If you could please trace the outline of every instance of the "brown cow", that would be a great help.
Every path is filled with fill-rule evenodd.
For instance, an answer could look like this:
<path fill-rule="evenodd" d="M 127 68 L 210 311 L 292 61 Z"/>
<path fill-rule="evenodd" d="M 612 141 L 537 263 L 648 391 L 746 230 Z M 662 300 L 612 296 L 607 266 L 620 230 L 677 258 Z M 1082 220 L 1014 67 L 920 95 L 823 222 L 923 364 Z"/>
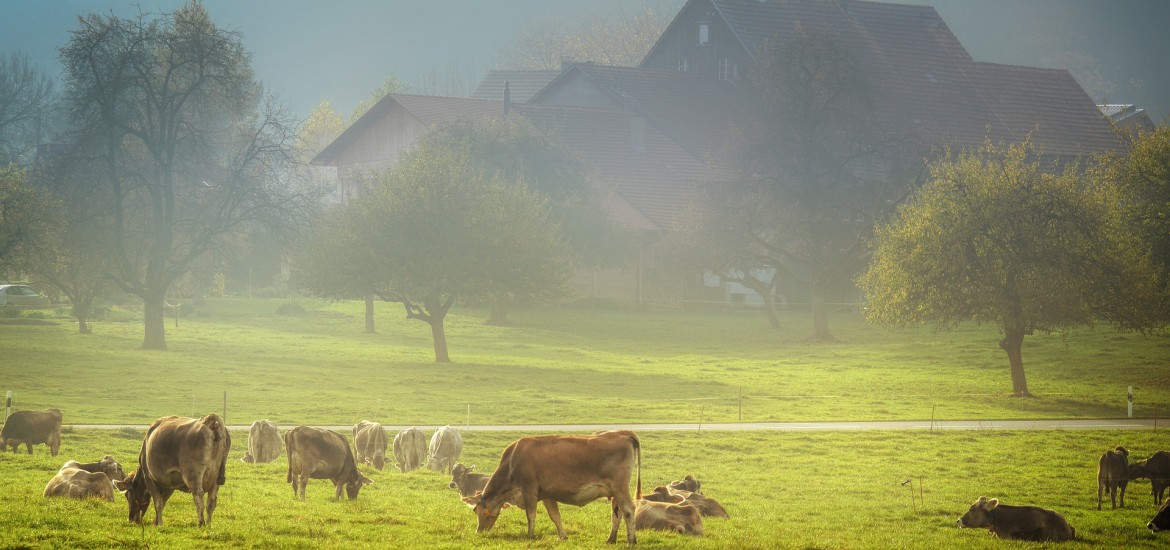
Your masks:
<path fill-rule="evenodd" d="M 112 456 L 106 455 L 99 461 L 81 464 L 74 460 L 68 461 L 62 465 L 61 469 L 72 468 L 80 469 L 92 473 L 96 473 L 100 472 L 106 474 L 111 481 L 123 481 L 125 477 L 121 464 L 116 461 Z"/>
<path fill-rule="evenodd" d="M 637 503 L 635 518 L 635 526 L 637 530 L 652 529 L 699 536 L 704 535 L 702 518 L 698 509 L 686 502 L 663 502 L 640 499 Z M 678 497 L 678 501 L 682 501 L 682 497 Z"/>
<path fill-rule="evenodd" d="M 484 490 L 490 478 L 490 474 L 472 473 L 474 465 L 467 467 L 458 462 L 452 469 L 452 481 L 448 486 L 459 491 L 461 497 L 468 497 Z"/>
<path fill-rule="evenodd" d="M 700 490 L 701 482 L 692 476 L 693 475 L 687 474 L 682 481 L 673 481 L 669 484 L 669 488 L 679 490 L 689 491 L 689 492 L 702 494 Z"/>
<path fill-rule="evenodd" d="M 44 443 L 48 446 L 52 457 L 57 456 L 61 442 L 60 431 L 62 420 L 62 415 L 59 409 L 53 408 L 40 411 L 14 411 L 7 419 L 0 433 L 0 440 L 5 448 L 10 446 L 14 454 L 22 442 L 26 447 L 27 453 L 32 455 L 32 445 Z"/>
<path fill-rule="evenodd" d="M 275 460 L 281 452 L 282 440 L 276 424 L 268 419 L 254 421 L 251 425 L 249 431 L 248 447 L 240 461 L 247 463 L 266 463 Z"/>
<path fill-rule="evenodd" d="M 1111 497 L 1113 509 L 1117 509 L 1118 491 L 1120 489 L 1121 508 L 1125 508 L 1124 499 L 1125 493 L 1129 478 L 1128 450 L 1121 446 L 1117 446 L 1112 450 L 1107 451 L 1100 457 L 1097 474 L 1098 492 L 1098 502 L 1097 509 L 1102 510 L 1102 494 L 1107 491 Z"/>
<path fill-rule="evenodd" d="M 62 497 L 78 499 L 96 498 L 113 502 L 115 486 L 108 476 L 103 472 L 92 472 L 72 467 L 62 467 L 48 483 L 44 491 L 44 497 Z"/>
<path fill-rule="evenodd" d="M 458 460 L 461 455 L 463 446 L 462 436 L 458 430 L 449 426 L 444 426 L 437 429 L 431 438 L 427 461 L 428 468 L 446 473 L 450 473 L 453 466 Z"/>
<path fill-rule="evenodd" d="M 129 504 L 129 520 L 140 523 L 153 498 L 155 505 L 155 525 L 162 525 L 163 508 L 176 489 L 192 494 L 200 526 L 210 526 L 216 505 L 219 488 L 226 482 L 226 465 L 231 444 L 230 434 L 220 417 L 213 413 L 199 419 L 171 416 L 158 419 L 148 428 L 140 451 L 138 468 L 123 481 L 115 482 L 116 487 L 125 493 Z"/>
<path fill-rule="evenodd" d="M 489 531 L 494 525 L 505 503 L 513 503 L 527 511 L 528 537 L 533 538 L 537 503 L 542 501 L 561 539 L 567 538 L 560 516 L 558 503 L 582 506 L 602 497 L 609 497 L 612 514 L 612 527 L 608 542 L 615 543 L 621 520 L 625 518 L 628 544 L 636 544 L 634 502 L 629 493 L 630 473 L 636 462 L 638 470 L 637 498 L 641 500 L 640 469 L 640 442 L 635 432 L 621 430 L 602 432 L 590 436 L 556 435 L 525 437 L 513 442 L 504 450 L 498 467 L 482 493 L 463 499 L 473 508 L 478 520 L 477 532 Z"/>
<path fill-rule="evenodd" d="M 702 516 L 729 519 L 729 515 L 723 507 L 714 499 L 701 494 L 658 485 L 651 494 L 645 496 L 645 500 L 660 502 L 687 502 L 696 507 Z"/>
<path fill-rule="evenodd" d="M 1167 487 L 1170 486 L 1170 452 L 1164 451 L 1157 451 L 1148 459 L 1130 464 L 1130 480 L 1145 478 L 1151 479 L 1151 489 L 1155 505 L 1161 505 Z"/>
<path fill-rule="evenodd" d="M 385 464 L 385 458 L 387 446 L 387 438 L 384 428 L 380 423 L 363 420 L 354 426 L 353 431 L 356 460 L 361 463 L 372 464 L 377 470 L 381 471 Z"/>
<path fill-rule="evenodd" d="M 356 499 L 362 486 L 374 482 L 360 474 L 348 441 L 343 435 L 335 432 L 301 425 L 285 433 L 284 440 L 289 462 L 287 481 L 293 485 L 294 495 L 305 501 L 305 489 L 309 479 L 330 479 L 335 485 L 335 500 L 340 500 L 343 487 L 350 500 Z"/>
<path fill-rule="evenodd" d="M 1170 530 L 1170 501 L 1162 505 L 1154 517 L 1147 524 L 1147 528 L 1156 533 L 1162 531 Z"/>
<path fill-rule="evenodd" d="M 403 473 L 412 471 L 422 466 L 427 456 L 427 441 L 423 432 L 414 427 L 400 431 L 393 440 L 393 451 L 396 462 L 396 467 Z"/>
<path fill-rule="evenodd" d="M 1075 539 L 1075 531 L 1061 514 L 1054 511 L 1034 506 L 1015 506 L 999 504 L 998 499 L 987 499 L 981 496 L 957 522 L 959 528 L 988 528 L 997 538 L 1036 541 L 1040 542 L 1047 541 L 1060 542 Z"/>

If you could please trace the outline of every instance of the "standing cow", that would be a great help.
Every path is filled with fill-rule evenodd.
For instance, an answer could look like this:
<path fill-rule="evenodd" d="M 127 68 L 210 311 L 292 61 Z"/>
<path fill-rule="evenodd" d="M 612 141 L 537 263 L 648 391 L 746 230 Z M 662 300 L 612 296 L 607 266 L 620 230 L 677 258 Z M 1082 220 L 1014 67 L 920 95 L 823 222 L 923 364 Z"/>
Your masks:
<path fill-rule="evenodd" d="M 384 428 L 380 423 L 362 420 L 353 427 L 355 453 L 357 462 L 372 464 L 377 470 L 381 471 L 385 464 L 385 456 L 387 448 L 387 438 Z"/>
<path fill-rule="evenodd" d="M 414 427 L 400 431 L 393 440 L 393 451 L 398 469 L 403 473 L 412 471 L 422 466 L 427 456 L 427 441 L 422 431 Z"/>
<path fill-rule="evenodd" d="M 295 496 L 305 501 L 305 490 L 309 479 L 330 479 L 335 485 L 335 500 L 340 500 L 343 487 L 350 501 L 356 499 L 362 486 L 374 482 L 360 474 L 348 441 L 343 435 L 335 432 L 301 425 L 286 432 L 284 438 L 289 463 L 287 482 L 292 484 Z"/>
<path fill-rule="evenodd" d="M 1000 504 L 997 499 L 987 499 L 981 496 L 957 522 L 959 528 L 987 528 L 998 538 L 1034 541 L 1041 542 L 1047 541 L 1058 542 L 1070 540 L 1075 537 L 1075 531 L 1061 514 L 1054 511 L 1034 506 L 1013 506 Z"/>
<path fill-rule="evenodd" d="M 1121 508 L 1125 507 L 1124 501 L 1125 493 L 1130 476 L 1128 457 L 1128 450 L 1120 445 L 1111 450 L 1107 451 L 1100 457 L 1097 474 L 1098 490 L 1098 502 L 1097 509 L 1101 510 L 1103 493 L 1108 492 L 1111 498 L 1113 508 L 1117 509 L 1118 493 L 1120 489 Z"/>
<path fill-rule="evenodd" d="M 254 421 L 251 425 L 249 431 L 248 447 L 241 461 L 247 463 L 267 463 L 276 459 L 281 452 L 282 440 L 276 424 L 268 419 Z"/>
<path fill-rule="evenodd" d="M 140 523 L 153 498 L 155 505 L 155 525 L 162 525 L 163 508 L 175 490 L 190 492 L 193 497 L 200 526 L 206 525 L 210 527 L 219 489 L 225 482 L 226 464 L 231 445 L 230 434 L 220 417 L 213 413 L 199 419 L 171 416 L 158 419 L 148 428 L 140 451 L 138 468 L 122 481 L 116 483 L 117 488 L 125 493 L 129 504 L 129 520 Z"/>
<path fill-rule="evenodd" d="M 435 431 L 431 439 L 427 462 L 428 468 L 440 471 L 444 473 L 450 473 L 453 466 L 461 456 L 463 443 L 460 431 L 449 426 L 444 426 Z"/>
<path fill-rule="evenodd" d="M 1130 479 L 1147 478 L 1151 480 L 1151 488 L 1155 505 L 1161 505 L 1167 487 L 1170 486 L 1170 452 L 1164 451 L 1157 451 L 1148 459 L 1130 464 Z"/>
<path fill-rule="evenodd" d="M 32 445 L 44 443 L 48 446 L 52 457 L 57 456 L 61 442 L 60 431 L 62 420 L 62 415 L 59 409 L 53 408 L 40 411 L 15 411 L 6 420 L 0 435 L 4 447 L 11 447 L 14 454 L 22 442 L 26 447 L 27 453 L 32 455 Z"/>
<path fill-rule="evenodd" d="M 558 503 L 582 506 L 600 498 L 610 498 L 612 527 L 608 542 L 615 542 L 622 518 L 626 523 L 628 544 L 635 544 L 635 504 L 629 493 L 631 471 L 636 463 L 638 470 L 637 498 L 641 500 L 640 469 L 640 443 L 635 433 L 623 430 L 602 432 L 591 436 L 553 435 L 522 438 L 510 444 L 503 452 L 499 465 L 482 493 L 463 499 L 475 512 L 478 521 L 477 532 L 489 531 L 494 525 L 505 503 L 515 504 L 526 511 L 529 537 L 533 538 L 537 502 L 543 502 L 561 540 L 567 538 L 560 516 Z"/>

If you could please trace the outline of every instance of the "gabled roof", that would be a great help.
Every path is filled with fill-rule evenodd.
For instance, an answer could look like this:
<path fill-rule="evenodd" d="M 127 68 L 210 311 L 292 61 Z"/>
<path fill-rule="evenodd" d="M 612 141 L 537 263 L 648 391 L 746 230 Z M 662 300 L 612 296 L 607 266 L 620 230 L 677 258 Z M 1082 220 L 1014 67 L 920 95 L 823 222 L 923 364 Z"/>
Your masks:
<path fill-rule="evenodd" d="M 435 128 L 459 120 L 497 117 L 501 116 L 503 105 L 501 101 L 493 101 L 463 98 L 404 94 L 389 94 L 373 106 L 322 151 L 311 160 L 312 165 L 334 165 L 340 154 L 356 140 L 361 138 L 379 119 L 392 109 L 400 107 L 426 127 Z"/>
<path fill-rule="evenodd" d="M 1152 120 L 1144 109 L 1139 108 L 1132 104 L 1105 104 L 1096 106 L 1115 126 L 1122 127 L 1127 127 L 1139 129 L 1143 131 L 1153 131 L 1155 126 Z"/>
<path fill-rule="evenodd" d="M 474 99 L 481 99 L 503 101 L 504 82 L 508 82 L 509 87 L 510 101 L 514 103 L 523 103 L 527 101 L 559 75 L 562 71 L 556 70 L 493 70 L 488 72 L 470 96 Z"/>

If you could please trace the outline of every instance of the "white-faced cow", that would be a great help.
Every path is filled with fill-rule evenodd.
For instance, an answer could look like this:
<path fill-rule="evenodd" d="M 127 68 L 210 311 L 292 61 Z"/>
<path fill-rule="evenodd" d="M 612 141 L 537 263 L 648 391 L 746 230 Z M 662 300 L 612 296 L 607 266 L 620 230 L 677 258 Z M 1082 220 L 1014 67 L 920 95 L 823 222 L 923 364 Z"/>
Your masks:
<path fill-rule="evenodd" d="M 1130 479 L 1147 478 L 1151 480 L 1151 488 L 1155 505 L 1161 505 L 1167 487 L 1170 487 L 1170 452 L 1164 451 L 1157 451 L 1149 459 L 1136 462 L 1130 465 Z"/>
<path fill-rule="evenodd" d="M 335 485 L 335 500 L 340 500 L 343 487 L 349 500 L 356 499 L 362 486 L 373 482 L 360 474 L 348 441 L 343 435 L 335 432 L 302 425 L 286 432 L 284 436 L 285 446 L 289 462 L 287 482 L 292 484 L 295 495 L 304 501 L 306 485 L 309 479 L 330 479 Z"/>
<path fill-rule="evenodd" d="M 637 465 L 638 471 L 637 497 L 641 499 L 640 472 L 640 444 L 636 433 L 624 430 L 603 432 L 591 436 L 557 435 L 526 437 L 513 442 L 504 450 L 498 467 L 489 480 L 483 492 L 463 499 L 474 511 L 478 520 L 477 533 L 491 530 L 506 502 L 514 504 L 527 511 L 528 537 L 533 537 L 537 504 L 543 502 L 561 540 L 567 538 L 560 516 L 558 503 L 582 506 L 600 498 L 610 498 L 612 527 L 608 542 L 615 542 L 622 518 L 626 523 L 628 544 L 635 544 L 635 505 L 629 494 L 631 470 Z"/>
<path fill-rule="evenodd" d="M 458 462 L 452 469 L 452 481 L 448 486 L 459 491 L 461 497 L 468 497 L 484 490 L 491 474 L 473 473 L 474 465 L 467 467 Z"/>
<path fill-rule="evenodd" d="M 44 491 L 44 497 L 61 497 L 79 499 L 95 498 L 113 502 L 115 487 L 110 478 L 103 471 L 91 472 L 79 468 L 69 467 L 67 462 L 47 484 Z"/>
<path fill-rule="evenodd" d="M 658 485 L 651 494 L 645 496 L 645 500 L 660 502 L 680 502 L 684 501 L 694 506 L 702 516 L 729 519 L 729 515 L 723 507 L 714 499 L 702 494 Z"/>
<path fill-rule="evenodd" d="M 427 461 L 428 468 L 450 474 L 452 467 L 461 456 L 463 443 L 460 431 L 449 426 L 442 426 L 431 437 Z"/>
<path fill-rule="evenodd" d="M 1100 458 L 1097 473 L 1098 491 L 1098 498 L 1097 509 L 1101 511 L 1103 493 L 1108 493 L 1111 498 L 1113 509 L 1117 508 L 1118 493 L 1120 489 L 1121 508 L 1125 507 L 1124 500 L 1126 488 L 1129 481 L 1130 473 L 1128 457 L 1128 450 L 1121 446 L 1105 452 Z"/>
<path fill-rule="evenodd" d="M 1170 530 L 1170 501 L 1162 505 L 1154 517 L 1147 524 L 1147 528 L 1155 533 Z"/>
<path fill-rule="evenodd" d="M 423 432 L 417 428 L 412 427 L 401 431 L 393 439 L 393 451 L 397 468 L 403 473 L 412 471 L 422 466 L 427 457 L 427 441 Z"/>
<path fill-rule="evenodd" d="M 1075 531 L 1060 513 L 1035 506 L 1015 506 L 1000 504 L 997 499 L 987 499 L 981 496 L 957 522 L 959 528 L 986 528 L 998 538 L 1043 542 L 1047 541 L 1058 542 L 1070 540 L 1075 537 Z"/>
<path fill-rule="evenodd" d="M 23 443 L 26 447 L 27 453 L 31 455 L 33 445 L 43 443 L 47 445 L 52 456 L 57 456 L 61 442 L 60 431 L 62 420 L 62 415 L 59 409 L 53 408 L 40 411 L 14 411 L 7 419 L 0 433 L 0 439 L 5 447 L 10 447 L 15 454 L 19 445 Z"/>
<path fill-rule="evenodd" d="M 247 463 L 267 463 L 276 459 L 281 452 L 282 440 L 276 424 L 268 419 L 254 421 L 251 425 L 249 430 L 248 447 L 240 461 Z"/>
<path fill-rule="evenodd" d="M 698 509 L 689 503 L 685 502 L 681 497 L 677 497 L 676 502 L 662 502 L 643 499 L 638 500 L 635 515 L 635 525 L 637 530 L 650 529 L 700 536 L 704 534 L 702 517 Z"/>
<path fill-rule="evenodd" d="M 384 428 L 380 423 L 363 420 L 354 426 L 353 431 L 356 460 L 361 463 L 372 464 L 377 470 L 381 471 L 385 464 L 385 458 L 387 447 L 387 438 Z"/>
<path fill-rule="evenodd" d="M 199 524 L 210 526 L 216 505 L 219 488 L 226 482 L 226 465 L 231 444 L 230 435 L 221 418 L 213 413 L 199 419 L 173 416 L 158 419 L 148 428 L 140 451 L 138 468 L 123 480 L 115 483 L 118 489 L 124 492 L 129 504 L 129 520 L 140 523 L 153 499 L 155 508 L 155 525 L 162 525 L 163 510 L 170 496 L 177 490 L 192 493 Z"/>
<path fill-rule="evenodd" d="M 80 463 L 74 460 L 66 461 L 60 469 L 73 468 L 81 469 L 91 473 L 96 473 L 100 472 L 106 474 L 111 481 L 120 481 L 126 479 L 121 465 L 111 455 L 105 455 L 101 460 L 89 463 Z"/>

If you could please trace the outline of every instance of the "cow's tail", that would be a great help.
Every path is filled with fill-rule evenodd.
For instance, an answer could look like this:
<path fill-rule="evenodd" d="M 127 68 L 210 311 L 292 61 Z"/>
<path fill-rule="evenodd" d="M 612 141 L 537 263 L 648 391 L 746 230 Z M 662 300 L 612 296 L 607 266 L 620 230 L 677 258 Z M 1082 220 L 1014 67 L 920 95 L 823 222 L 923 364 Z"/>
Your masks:
<path fill-rule="evenodd" d="M 286 479 L 286 483 L 293 483 L 293 472 L 292 439 L 297 428 L 293 428 L 285 432 L 283 437 L 285 445 L 286 454 L 288 459 L 288 469 Z"/>
<path fill-rule="evenodd" d="M 635 451 L 637 459 L 636 497 L 635 502 L 642 500 L 642 489 L 640 477 L 640 471 L 641 453 L 640 442 L 636 434 L 631 434 L 631 441 Z"/>

